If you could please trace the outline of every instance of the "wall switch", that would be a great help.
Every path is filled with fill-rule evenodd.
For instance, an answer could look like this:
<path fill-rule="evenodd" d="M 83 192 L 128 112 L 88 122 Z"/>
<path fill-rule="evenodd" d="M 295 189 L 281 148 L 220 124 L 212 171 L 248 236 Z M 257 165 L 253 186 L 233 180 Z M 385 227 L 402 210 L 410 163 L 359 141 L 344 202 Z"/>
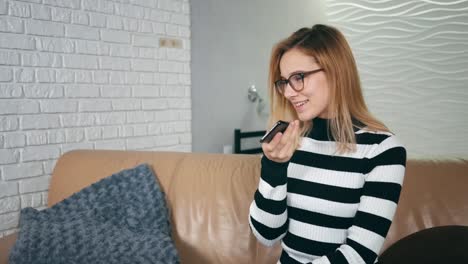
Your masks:
<path fill-rule="evenodd" d="M 160 38 L 159 41 L 159 45 L 160 47 L 173 48 L 181 49 L 182 47 L 182 40 L 173 38 Z"/>

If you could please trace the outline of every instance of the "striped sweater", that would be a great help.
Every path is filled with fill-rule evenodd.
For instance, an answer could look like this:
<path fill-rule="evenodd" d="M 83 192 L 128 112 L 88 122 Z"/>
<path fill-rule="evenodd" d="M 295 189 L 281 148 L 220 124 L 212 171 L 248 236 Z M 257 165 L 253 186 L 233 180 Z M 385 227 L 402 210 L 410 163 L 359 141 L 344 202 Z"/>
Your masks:
<path fill-rule="evenodd" d="M 381 248 L 391 224 L 398 202 L 405 171 L 406 159 L 406 151 L 393 134 L 381 132 L 372 132 L 365 130 L 355 130 L 357 144 L 355 153 L 336 154 L 336 142 L 329 138 L 327 119 L 314 118 L 312 131 L 302 139 L 300 147 L 296 150 L 289 162 L 277 163 L 269 160 L 263 155 L 259 185 L 250 208 L 250 226 L 254 234 L 261 243 L 270 246 L 280 240 L 283 249 L 279 262 L 283 264 L 294 263 L 333 264 L 340 263 L 374 263 Z"/>

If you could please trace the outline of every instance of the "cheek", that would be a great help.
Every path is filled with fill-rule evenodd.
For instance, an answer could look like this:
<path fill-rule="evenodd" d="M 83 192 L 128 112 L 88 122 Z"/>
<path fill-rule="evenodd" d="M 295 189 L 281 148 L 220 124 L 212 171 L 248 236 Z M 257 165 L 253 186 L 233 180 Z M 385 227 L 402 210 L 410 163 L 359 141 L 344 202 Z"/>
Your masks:
<path fill-rule="evenodd" d="M 308 97 L 314 97 L 318 99 L 319 98 L 322 100 L 327 98 L 329 97 L 329 93 L 327 84 L 325 80 L 321 79 L 314 79 L 309 81 L 307 85 L 307 89 L 304 89 L 304 95 Z"/>
<path fill-rule="evenodd" d="M 320 87 L 320 96 L 323 100 L 328 101 L 329 95 L 329 91 L 327 86 L 325 85 L 321 86 Z"/>
<path fill-rule="evenodd" d="M 316 92 L 317 96 L 321 97 L 321 99 L 325 99 L 327 100 L 329 96 L 329 91 L 327 81 L 325 77 L 324 76 L 320 76 L 320 78 L 317 78 L 315 85 L 316 85 Z"/>

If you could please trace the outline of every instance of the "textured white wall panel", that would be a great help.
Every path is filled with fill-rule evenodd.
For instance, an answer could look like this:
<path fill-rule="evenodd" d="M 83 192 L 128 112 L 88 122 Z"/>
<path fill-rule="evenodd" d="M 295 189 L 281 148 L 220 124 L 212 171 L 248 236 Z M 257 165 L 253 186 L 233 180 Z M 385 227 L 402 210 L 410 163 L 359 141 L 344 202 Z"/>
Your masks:
<path fill-rule="evenodd" d="M 343 1 L 327 0 L 326 5 L 328 23 L 337 27 L 347 36 L 357 61 L 366 100 L 371 111 L 389 126 L 392 131 L 396 133 L 406 146 L 410 157 L 468 157 L 468 117 L 468 0 L 452 1 L 432 1 L 428 0 L 408 1 L 399 0 L 357 1 Z"/>

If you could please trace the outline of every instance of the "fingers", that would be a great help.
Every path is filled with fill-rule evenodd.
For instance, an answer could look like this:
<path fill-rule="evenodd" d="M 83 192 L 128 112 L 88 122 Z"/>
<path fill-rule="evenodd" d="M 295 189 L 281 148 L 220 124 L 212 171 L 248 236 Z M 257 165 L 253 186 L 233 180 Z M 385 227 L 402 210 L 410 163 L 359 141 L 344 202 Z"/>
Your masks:
<path fill-rule="evenodd" d="M 265 154 L 271 160 L 280 162 L 284 162 L 289 160 L 292 156 L 295 150 L 296 144 L 297 139 L 299 135 L 299 121 L 296 120 L 291 122 L 285 132 L 276 134 L 270 143 L 263 143 L 262 148 Z"/>
<path fill-rule="evenodd" d="M 282 157 L 291 157 L 295 149 L 299 130 L 299 125 L 298 121 L 293 121 L 291 124 L 291 129 L 290 131 L 286 131 L 284 136 L 282 137 L 281 141 L 285 141 L 281 148 L 279 152 L 279 156 Z"/>
<path fill-rule="evenodd" d="M 273 139 L 269 144 L 270 148 L 270 151 L 274 151 L 273 150 L 281 147 L 281 141 L 283 140 L 284 134 L 281 132 L 280 132 L 276 134 Z"/>
<path fill-rule="evenodd" d="M 297 129 L 297 126 L 296 121 L 292 121 L 288 126 L 285 132 L 284 133 L 283 137 L 281 138 L 280 143 L 281 144 L 284 146 L 289 142 L 292 140 L 290 139 L 294 137 L 294 131 L 298 130 Z"/>

